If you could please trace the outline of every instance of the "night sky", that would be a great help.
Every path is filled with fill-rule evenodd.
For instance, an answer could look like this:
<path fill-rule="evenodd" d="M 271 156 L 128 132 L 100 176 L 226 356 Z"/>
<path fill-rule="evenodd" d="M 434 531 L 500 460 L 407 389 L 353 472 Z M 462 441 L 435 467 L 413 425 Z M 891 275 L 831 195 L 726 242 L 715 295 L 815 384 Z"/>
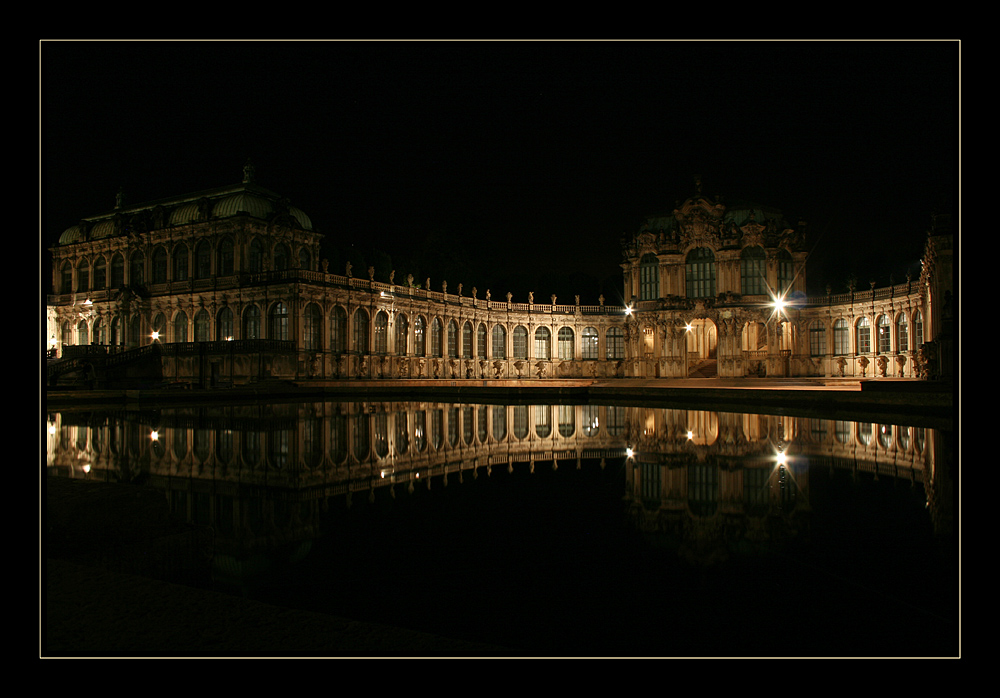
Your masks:
<path fill-rule="evenodd" d="M 78 219 L 109 211 L 120 186 L 131 204 L 240 182 L 246 158 L 253 160 L 258 183 L 291 199 L 326 237 L 331 270 L 341 273 L 347 256 L 396 270 L 397 283 L 409 273 L 439 289 L 441 281 L 492 290 L 493 297 L 558 294 L 562 302 L 594 303 L 599 292 L 618 303 L 621 287 L 620 244 L 648 215 L 667 214 L 694 192 L 694 176 L 700 174 L 704 193 L 780 208 L 791 222 L 808 221 L 810 293 L 843 292 L 849 274 L 882 286 L 916 272 L 932 212 L 958 213 L 959 42 L 907 42 L 42 42 L 40 46 L 40 183 L 43 292 L 49 279 L 46 249 Z"/>

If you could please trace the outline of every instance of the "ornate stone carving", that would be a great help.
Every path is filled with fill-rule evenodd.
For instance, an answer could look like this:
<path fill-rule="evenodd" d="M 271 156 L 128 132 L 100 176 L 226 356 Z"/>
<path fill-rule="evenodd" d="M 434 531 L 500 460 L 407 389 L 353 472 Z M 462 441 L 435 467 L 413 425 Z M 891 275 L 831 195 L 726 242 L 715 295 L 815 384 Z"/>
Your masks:
<path fill-rule="evenodd" d="M 863 356 L 858 358 L 858 364 L 861 369 L 862 377 L 865 377 L 867 368 L 870 362 L 866 357 Z"/>

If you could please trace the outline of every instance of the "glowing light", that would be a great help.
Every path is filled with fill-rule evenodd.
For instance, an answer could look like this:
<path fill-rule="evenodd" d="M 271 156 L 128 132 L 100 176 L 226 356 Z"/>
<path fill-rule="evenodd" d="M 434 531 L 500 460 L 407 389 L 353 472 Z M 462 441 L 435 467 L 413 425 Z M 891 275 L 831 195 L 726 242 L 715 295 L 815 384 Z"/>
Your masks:
<path fill-rule="evenodd" d="M 691 431 L 689 430 L 686 435 L 688 440 L 692 440 L 693 438 L 693 431 Z"/>
<path fill-rule="evenodd" d="M 686 332 L 690 332 L 693 328 L 692 324 L 688 323 L 686 324 L 685 325 L 685 330 Z"/>
<path fill-rule="evenodd" d="M 82 468 L 83 472 L 86 474 L 90 472 L 91 468 L 90 464 L 85 464 Z"/>
<path fill-rule="evenodd" d="M 151 432 L 150 437 L 152 441 L 158 441 L 159 437 L 158 431 L 154 430 L 152 431 Z"/>
<path fill-rule="evenodd" d="M 632 448 L 628 447 L 626 449 L 626 456 L 627 458 L 631 458 L 634 456 L 634 452 Z"/>
<path fill-rule="evenodd" d="M 89 298 L 84 301 L 84 305 L 88 305 L 88 306 L 92 305 L 92 302 Z"/>
<path fill-rule="evenodd" d="M 52 338 L 51 336 L 50 343 L 53 348 L 54 347 L 56 346 L 57 342 L 56 338 L 53 336 Z"/>
<path fill-rule="evenodd" d="M 224 339 L 227 341 L 232 341 L 235 339 L 231 336 L 228 336 Z"/>
<path fill-rule="evenodd" d="M 53 436 L 56 432 L 56 428 L 54 424 L 50 424 L 48 428 L 48 433 Z"/>
<path fill-rule="evenodd" d="M 630 316 L 632 314 L 632 310 L 631 306 L 626 306 L 624 311 L 626 316 Z"/>
<path fill-rule="evenodd" d="M 151 339 L 155 341 L 159 339 L 159 332 L 154 330 L 151 334 Z"/>
<path fill-rule="evenodd" d="M 782 451 L 778 451 L 776 456 L 776 460 L 779 467 L 784 467 L 787 463 L 787 455 Z"/>

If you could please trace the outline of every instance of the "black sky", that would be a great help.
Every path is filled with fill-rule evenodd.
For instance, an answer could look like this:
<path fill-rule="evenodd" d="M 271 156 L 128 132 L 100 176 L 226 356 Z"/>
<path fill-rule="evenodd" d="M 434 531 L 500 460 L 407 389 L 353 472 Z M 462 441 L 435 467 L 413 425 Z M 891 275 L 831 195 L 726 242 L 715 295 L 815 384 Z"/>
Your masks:
<path fill-rule="evenodd" d="M 80 218 L 110 210 L 119 186 L 132 203 L 239 182 L 248 156 L 256 167 L 258 182 L 290 198 L 330 240 L 331 256 L 348 243 L 380 249 L 436 288 L 443 273 L 469 276 L 448 281 L 503 292 L 580 294 L 590 303 L 600 289 L 620 288 L 619 241 L 651 214 L 668 213 L 694 190 L 694 174 L 701 175 L 705 193 L 782 208 L 791 221 L 805 219 L 815 251 L 809 266 L 809 287 L 817 293 L 829 282 L 840 293 L 848 273 L 884 285 L 918 262 L 932 212 L 958 212 L 959 43 L 923 42 L 46 42 L 40 43 L 41 231 L 43 249 Z M 605 282 L 595 287 L 583 274 Z"/>

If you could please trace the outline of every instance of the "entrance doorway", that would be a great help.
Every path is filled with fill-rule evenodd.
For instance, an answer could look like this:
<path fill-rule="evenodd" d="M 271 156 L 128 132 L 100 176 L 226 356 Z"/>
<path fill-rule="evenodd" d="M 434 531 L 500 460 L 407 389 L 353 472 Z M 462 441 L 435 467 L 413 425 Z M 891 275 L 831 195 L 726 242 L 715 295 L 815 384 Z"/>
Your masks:
<path fill-rule="evenodd" d="M 711 319 L 699 318 L 689 322 L 686 329 L 686 348 L 688 369 L 687 373 L 688 377 L 717 377 L 717 361 L 718 333 L 716 325 Z"/>

